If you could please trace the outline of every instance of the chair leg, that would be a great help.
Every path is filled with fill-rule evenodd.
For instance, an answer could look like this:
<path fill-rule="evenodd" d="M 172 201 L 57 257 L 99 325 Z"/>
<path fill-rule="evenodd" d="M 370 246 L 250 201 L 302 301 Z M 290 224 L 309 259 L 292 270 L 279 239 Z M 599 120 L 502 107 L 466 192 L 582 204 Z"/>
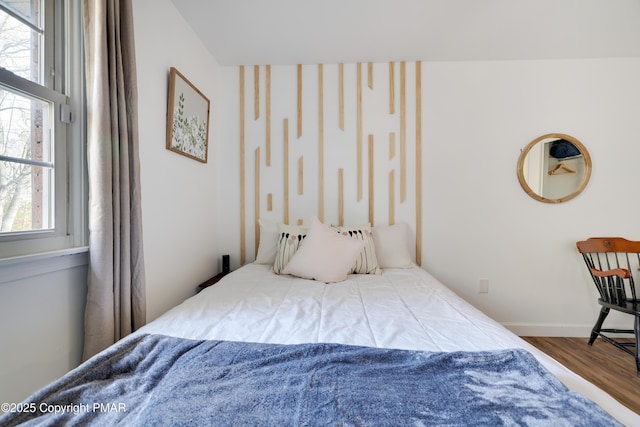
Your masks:
<path fill-rule="evenodd" d="M 588 345 L 592 345 L 596 339 L 608 314 L 609 314 L 610 309 L 606 307 L 602 307 L 598 318 L 592 330 L 589 341 L 588 340 Z"/>
<path fill-rule="evenodd" d="M 634 324 L 635 342 L 636 340 L 635 347 L 635 357 L 637 372 L 637 376 L 640 377 L 640 314 L 635 316 Z"/>

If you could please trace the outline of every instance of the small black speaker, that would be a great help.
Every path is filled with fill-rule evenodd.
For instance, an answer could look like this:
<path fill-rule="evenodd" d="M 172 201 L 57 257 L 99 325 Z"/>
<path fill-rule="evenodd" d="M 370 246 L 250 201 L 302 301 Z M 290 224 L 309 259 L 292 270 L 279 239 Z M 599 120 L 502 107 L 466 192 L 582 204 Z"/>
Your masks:
<path fill-rule="evenodd" d="M 228 255 L 223 255 L 222 258 L 222 270 L 225 274 L 226 273 L 230 272 L 230 256 Z"/>

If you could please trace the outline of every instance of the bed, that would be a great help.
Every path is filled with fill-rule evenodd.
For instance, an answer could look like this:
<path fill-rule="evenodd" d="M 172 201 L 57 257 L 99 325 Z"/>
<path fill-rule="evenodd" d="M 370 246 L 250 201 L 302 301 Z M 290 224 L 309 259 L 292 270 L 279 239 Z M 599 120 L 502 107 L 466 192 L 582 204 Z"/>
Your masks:
<path fill-rule="evenodd" d="M 279 272 L 270 262 L 245 265 L 98 355 L 24 401 L 18 408 L 0 418 L 0 424 L 55 425 L 85 423 L 140 425 L 478 425 L 640 425 L 640 418 L 613 398 L 530 345 L 463 300 L 423 269 L 411 264 L 396 268 L 376 265 L 374 274 L 348 274 L 344 280 L 328 283 Z M 396 247 L 384 257 L 398 257 Z M 305 247 L 305 241 L 291 255 Z"/>

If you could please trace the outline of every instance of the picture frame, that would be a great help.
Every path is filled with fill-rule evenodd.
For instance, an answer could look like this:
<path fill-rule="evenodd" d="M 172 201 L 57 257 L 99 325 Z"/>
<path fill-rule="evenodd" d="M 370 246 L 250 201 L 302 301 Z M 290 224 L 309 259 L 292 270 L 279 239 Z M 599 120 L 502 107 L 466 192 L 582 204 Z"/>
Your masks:
<path fill-rule="evenodd" d="M 208 148 L 210 100 L 182 74 L 175 68 L 171 66 L 169 77 L 169 91 L 168 95 L 166 145 L 167 149 L 201 162 L 208 163 Z"/>

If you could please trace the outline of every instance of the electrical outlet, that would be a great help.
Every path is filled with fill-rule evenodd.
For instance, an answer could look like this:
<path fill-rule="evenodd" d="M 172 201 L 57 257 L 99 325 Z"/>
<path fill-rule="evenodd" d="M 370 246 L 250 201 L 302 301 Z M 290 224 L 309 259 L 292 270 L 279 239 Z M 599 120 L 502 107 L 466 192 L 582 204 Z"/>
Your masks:
<path fill-rule="evenodd" d="M 488 293 L 489 291 L 489 280 L 487 279 L 480 279 L 479 282 L 479 293 Z"/>

